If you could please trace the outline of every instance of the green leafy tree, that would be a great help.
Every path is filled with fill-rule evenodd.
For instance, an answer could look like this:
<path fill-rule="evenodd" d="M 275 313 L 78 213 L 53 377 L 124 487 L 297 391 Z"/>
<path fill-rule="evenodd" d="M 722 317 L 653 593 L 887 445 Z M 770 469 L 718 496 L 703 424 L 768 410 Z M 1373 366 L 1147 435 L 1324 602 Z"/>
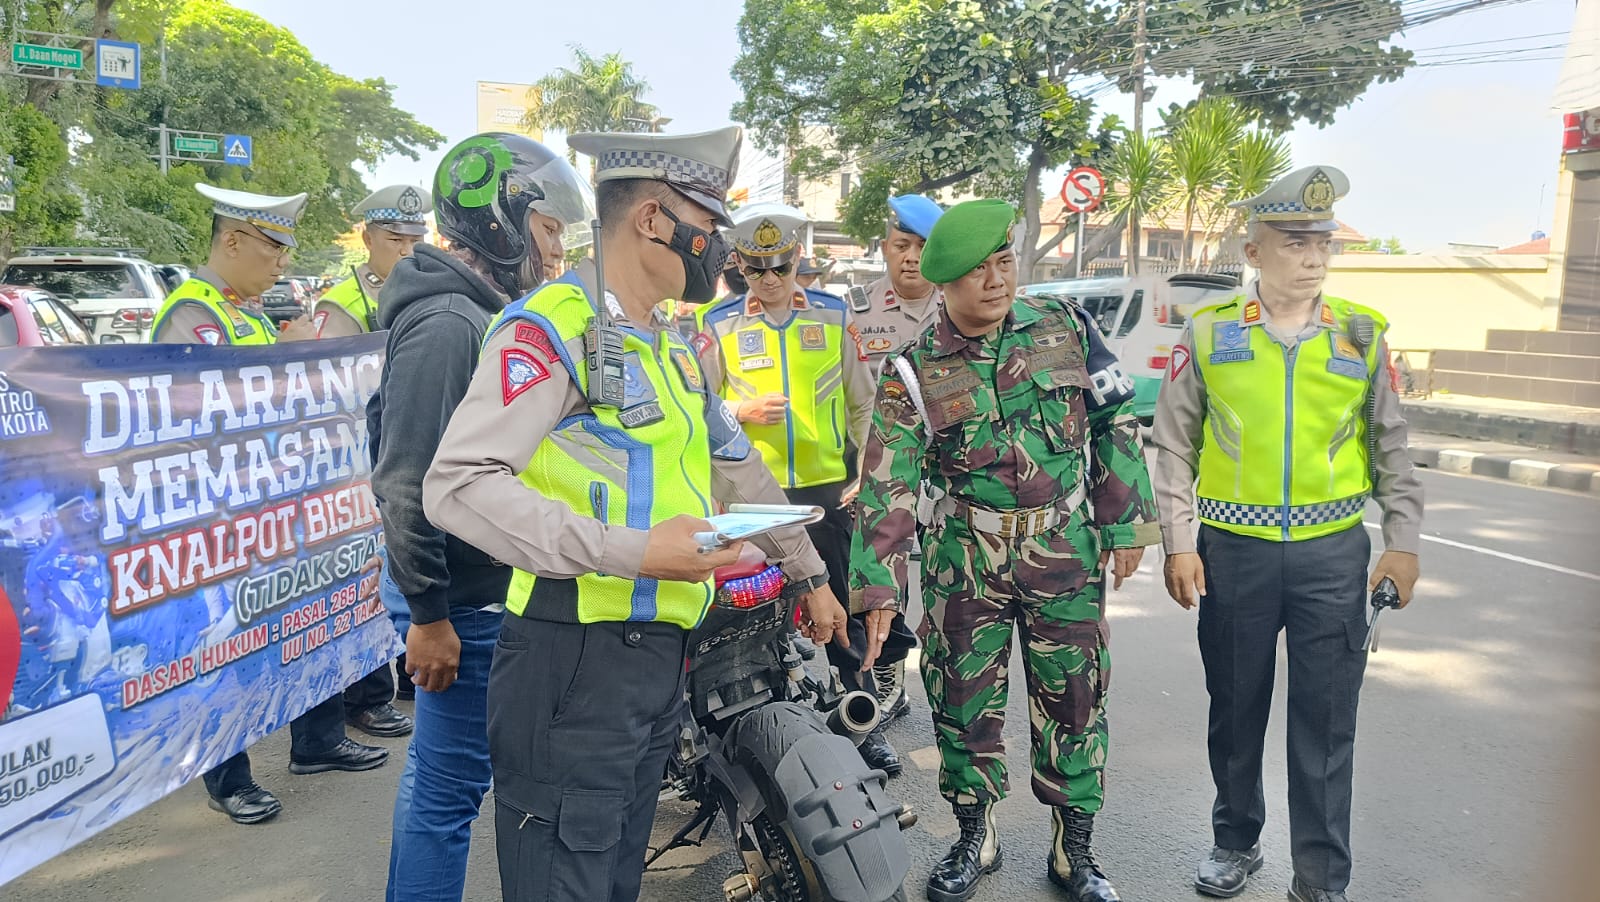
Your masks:
<path fill-rule="evenodd" d="M 0 214 L 0 262 L 10 256 L 16 247 L 26 244 L 63 244 L 70 240 L 81 209 L 79 197 L 65 187 L 64 173 L 68 162 L 67 148 L 54 122 L 32 107 L 25 105 L 0 107 L 0 170 L 5 168 L 7 155 L 15 159 L 8 172 L 0 172 L 0 177 L 8 177 L 12 183 L 15 211 Z"/>
<path fill-rule="evenodd" d="M 1128 132 L 1112 148 L 1105 171 L 1108 181 L 1105 203 L 1110 212 L 1127 223 L 1128 245 L 1127 257 L 1129 273 L 1138 273 L 1141 256 L 1141 220 L 1160 210 L 1162 198 L 1168 196 L 1171 173 L 1170 149 L 1164 139 Z"/>
<path fill-rule="evenodd" d="M 641 100 L 648 90 L 648 84 L 633 72 L 632 66 L 618 52 L 596 58 L 581 47 L 573 45 L 574 68 L 562 67 L 540 79 L 528 93 L 529 109 L 523 121 L 524 127 L 559 130 L 569 134 L 588 131 L 631 132 L 650 132 L 658 120 L 657 108 Z M 576 162 L 576 152 L 568 150 L 569 160 Z"/>
<path fill-rule="evenodd" d="M 1194 250 L 1194 224 L 1203 204 L 1218 203 L 1228 174 L 1235 146 L 1243 135 L 1244 119 L 1239 108 L 1226 100 L 1203 99 L 1184 114 L 1171 129 L 1167 140 L 1170 164 L 1170 190 L 1174 200 L 1183 210 L 1182 267 L 1188 269 Z"/>

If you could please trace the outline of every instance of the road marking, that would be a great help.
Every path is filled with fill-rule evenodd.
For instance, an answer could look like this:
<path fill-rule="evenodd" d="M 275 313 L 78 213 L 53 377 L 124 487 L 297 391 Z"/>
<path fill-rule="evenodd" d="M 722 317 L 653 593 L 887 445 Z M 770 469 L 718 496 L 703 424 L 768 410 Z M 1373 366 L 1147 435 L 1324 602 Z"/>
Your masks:
<path fill-rule="evenodd" d="M 1436 536 L 1422 535 L 1423 540 L 1491 556 L 1510 561 L 1563 574 L 1600 582 L 1600 574 L 1591 573 L 1483 547 L 1460 542 Z M 1370 522 L 1363 522 L 1367 528 L 1381 532 L 1381 525 Z"/>

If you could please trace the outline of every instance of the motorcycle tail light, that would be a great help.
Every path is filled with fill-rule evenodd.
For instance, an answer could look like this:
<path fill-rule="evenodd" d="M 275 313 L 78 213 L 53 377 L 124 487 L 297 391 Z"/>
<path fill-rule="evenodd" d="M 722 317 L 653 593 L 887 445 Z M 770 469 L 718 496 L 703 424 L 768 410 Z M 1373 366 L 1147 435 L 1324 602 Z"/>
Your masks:
<path fill-rule="evenodd" d="M 745 610 L 756 608 L 772 602 L 780 596 L 785 583 L 781 569 L 773 565 L 752 576 L 730 580 L 718 586 L 717 599 L 719 606 Z"/>

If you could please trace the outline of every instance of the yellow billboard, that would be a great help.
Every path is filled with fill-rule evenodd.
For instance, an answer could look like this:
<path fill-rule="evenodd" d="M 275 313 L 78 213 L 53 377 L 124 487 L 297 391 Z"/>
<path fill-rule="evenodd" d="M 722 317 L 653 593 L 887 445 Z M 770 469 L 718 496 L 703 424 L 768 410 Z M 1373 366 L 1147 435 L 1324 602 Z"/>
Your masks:
<path fill-rule="evenodd" d="M 537 128 L 524 128 L 521 123 L 529 108 L 529 93 L 533 86 L 525 84 L 481 82 L 477 83 L 477 133 L 500 131 L 526 135 L 535 140 L 542 141 L 542 130 Z"/>

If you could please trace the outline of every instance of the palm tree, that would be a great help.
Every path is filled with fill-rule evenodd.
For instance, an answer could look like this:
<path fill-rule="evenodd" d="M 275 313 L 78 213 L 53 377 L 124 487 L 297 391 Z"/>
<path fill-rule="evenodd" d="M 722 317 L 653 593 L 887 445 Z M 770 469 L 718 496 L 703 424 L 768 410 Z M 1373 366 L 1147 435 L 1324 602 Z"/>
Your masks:
<path fill-rule="evenodd" d="M 1141 231 L 1141 219 L 1158 209 L 1162 197 L 1166 194 L 1170 167 L 1170 155 L 1166 142 L 1160 138 L 1129 131 L 1112 152 L 1106 168 L 1109 185 L 1106 200 L 1108 211 L 1116 215 L 1125 215 L 1128 223 L 1128 274 L 1136 274 L 1139 270 Z"/>
<path fill-rule="evenodd" d="M 1228 201 L 1236 201 L 1246 199 L 1261 193 L 1275 180 L 1289 169 L 1291 162 L 1290 150 L 1281 134 L 1260 130 L 1251 130 L 1241 138 L 1231 159 L 1225 189 Z M 1246 216 L 1245 210 L 1233 211 L 1227 233 L 1236 234 L 1242 229 Z"/>
<path fill-rule="evenodd" d="M 522 123 L 525 128 L 554 128 L 569 134 L 587 131 L 638 132 L 653 131 L 663 122 L 654 106 L 640 99 L 648 92 L 648 84 L 633 73 L 632 66 L 618 52 L 595 58 L 578 45 L 572 45 L 575 68 L 562 67 L 540 79 L 528 92 L 529 110 Z M 569 148 L 568 159 L 575 163 L 577 154 Z"/>
<path fill-rule="evenodd" d="M 1248 116 L 1236 103 L 1224 96 L 1201 99 L 1173 123 L 1167 141 L 1171 163 L 1171 198 L 1184 206 L 1184 225 L 1181 260 L 1184 269 L 1190 268 L 1193 249 L 1192 233 L 1196 214 L 1222 205 L 1233 156 L 1245 134 Z"/>

